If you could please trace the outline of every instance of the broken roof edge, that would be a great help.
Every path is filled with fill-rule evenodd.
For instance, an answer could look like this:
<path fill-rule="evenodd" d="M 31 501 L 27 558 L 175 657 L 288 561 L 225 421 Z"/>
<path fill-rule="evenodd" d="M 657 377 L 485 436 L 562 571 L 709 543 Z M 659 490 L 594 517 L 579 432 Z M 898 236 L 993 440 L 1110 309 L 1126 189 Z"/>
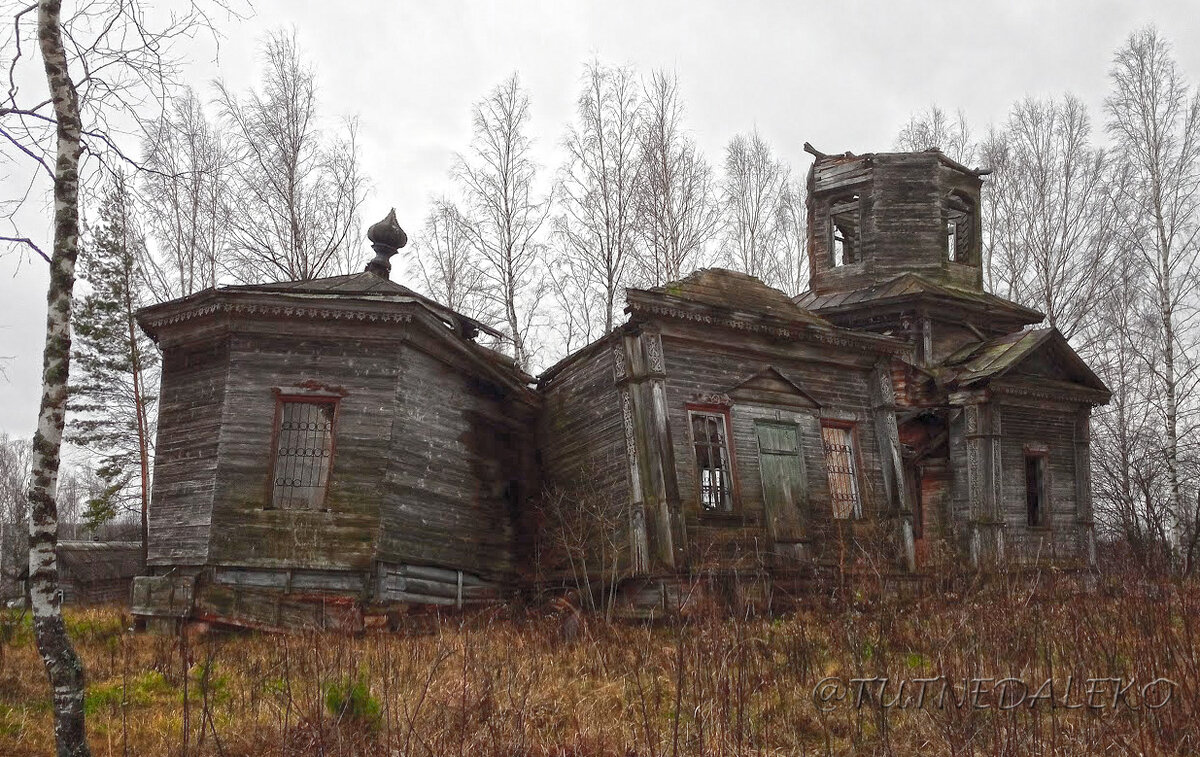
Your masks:
<path fill-rule="evenodd" d="M 943 359 L 941 364 L 949 371 L 955 371 L 957 366 L 962 366 L 989 349 L 1007 343 L 1009 347 L 992 356 L 985 364 L 977 368 L 968 368 L 958 372 L 950 380 L 949 384 L 957 388 L 967 388 L 1005 378 L 1010 372 L 1042 348 L 1051 344 L 1068 363 L 1068 367 L 1082 377 L 1083 381 L 1073 380 L 1063 382 L 1053 379 L 1045 379 L 1046 382 L 1066 383 L 1085 389 L 1090 395 L 1090 402 L 1104 396 L 1093 404 L 1106 404 L 1112 393 L 1105 383 L 1076 352 L 1065 336 L 1055 326 L 1024 330 L 968 345 Z"/>
<path fill-rule="evenodd" d="M 787 319 L 750 310 L 725 309 L 724 313 L 702 315 L 704 310 L 712 311 L 714 306 L 652 291 L 628 289 L 626 312 L 639 312 L 652 316 L 666 317 L 686 322 L 700 322 L 779 337 L 805 339 L 834 346 L 860 347 L 872 352 L 896 356 L 906 355 L 912 350 L 909 344 L 894 337 L 839 327 L 810 312 L 811 320 Z M 738 313 L 749 318 L 737 318 Z"/>
<path fill-rule="evenodd" d="M 987 174 L 991 173 L 991 169 L 981 168 L 971 168 L 955 160 L 947 155 L 938 147 L 930 147 L 924 150 L 906 151 L 875 151 L 858 154 L 851 151 L 829 154 L 821 152 L 806 142 L 805 151 L 815 156 L 814 167 L 817 163 L 826 162 L 844 162 L 852 160 L 862 160 L 871 161 L 880 157 L 927 155 L 935 155 L 940 162 L 949 167 L 969 175 L 979 178 Z"/>

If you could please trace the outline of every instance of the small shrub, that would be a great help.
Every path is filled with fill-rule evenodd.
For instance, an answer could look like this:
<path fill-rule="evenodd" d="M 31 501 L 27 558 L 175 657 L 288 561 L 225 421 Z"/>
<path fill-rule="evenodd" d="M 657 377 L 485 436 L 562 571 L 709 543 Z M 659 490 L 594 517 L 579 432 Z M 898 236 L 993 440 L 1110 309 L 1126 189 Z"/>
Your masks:
<path fill-rule="evenodd" d="M 372 730 L 378 728 L 381 718 L 381 704 L 371 693 L 368 683 L 361 678 L 349 679 L 341 683 L 331 683 L 326 686 L 324 699 L 326 707 L 332 715 L 340 720 L 364 726 Z"/>

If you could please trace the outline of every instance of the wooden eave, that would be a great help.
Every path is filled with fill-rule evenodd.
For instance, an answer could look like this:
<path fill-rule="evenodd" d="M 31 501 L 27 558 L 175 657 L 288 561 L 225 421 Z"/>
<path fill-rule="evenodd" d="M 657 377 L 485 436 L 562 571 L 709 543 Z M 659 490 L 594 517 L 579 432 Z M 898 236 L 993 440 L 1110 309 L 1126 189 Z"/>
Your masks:
<path fill-rule="evenodd" d="M 439 309 L 430 307 L 426 299 L 393 295 L 299 293 L 280 291 L 209 289 L 190 296 L 139 310 L 136 317 L 143 330 L 157 343 L 161 329 L 179 324 L 214 318 L 220 315 L 266 318 L 340 320 L 364 323 L 396 324 L 418 322 L 487 376 L 517 393 L 527 402 L 536 405 L 537 399 L 528 386 L 534 379 L 515 367 L 501 363 L 503 356 L 491 354 L 490 350 L 458 334 Z"/>
<path fill-rule="evenodd" d="M 946 384 L 952 391 L 987 386 L 1000 393 L 1044 394 L 1046 399 L 1073 399 L 1093 405 L 1107 404 L 1112 392 L 1072 348 L 1064 336 L 1055 327 L 1019 332 L 967 346 L 945 358 L 942 364 Z M 1055 358 L 1063 363 L 1068 372 L 1078 376 L 1079 380 L 1060 380 L 1047 377 L 1025 377 L 1013 374 L 1014 370 L 1030 357 L 1045 350 L 1052 350 Z"/>
<path fill-rule="evenodd" d="M 782 318 L 726 307 L 720 307 L 696 302 L 662 293 L 630 289 L 627 296 L 627 313 L 644 317 L 664 317 L 686 322 L 718 326 L 780 338 L 801 340 L 831 346 L 862 350 L 892 356 L 905 356 L 911 348 L 906 342 L 892 337 L 843 329 L 815 316 L 803 319 Z"/>

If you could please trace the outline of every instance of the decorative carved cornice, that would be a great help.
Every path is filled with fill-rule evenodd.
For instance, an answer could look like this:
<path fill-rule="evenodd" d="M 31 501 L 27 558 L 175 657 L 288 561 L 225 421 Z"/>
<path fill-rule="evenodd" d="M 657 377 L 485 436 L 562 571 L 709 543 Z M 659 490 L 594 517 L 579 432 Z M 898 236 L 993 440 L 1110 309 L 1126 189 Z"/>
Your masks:
<path fill-rule="evenodd" d="M 149 329 L 155 332 L 165 326 L 222 313 L 301 319 L 328 320 L 345 320 L 376 323 L 396 323 L 411 322 L 412 313 L 371 311 L 343 308 L 314 307 L 290 304 L 281 304 L 245 303 L 222 301 L 178 311 L 157 317 L 146 318 L 144 322 Z"/>

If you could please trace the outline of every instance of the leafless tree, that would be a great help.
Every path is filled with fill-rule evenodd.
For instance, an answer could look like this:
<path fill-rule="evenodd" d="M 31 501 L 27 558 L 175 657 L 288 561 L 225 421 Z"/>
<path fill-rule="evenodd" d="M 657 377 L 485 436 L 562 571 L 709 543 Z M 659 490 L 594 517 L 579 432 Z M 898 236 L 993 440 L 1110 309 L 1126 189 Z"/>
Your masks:
<path fill-rule="evenodd" d="M 1101 534 L 1126 543 L 1134 559 L 1145 568 L 1161 568 L 1168 563 L 1173 518 L 1164 504 L 1165 463 L 1159 449 L 1160 430 L 1152 405 L 1155 383 L 1153 373 L 1142 353 L 1146 335 L 1156 331 L 1152 304 L 1145 294 L 1144 279 L 1146 274 L 1137 253 L 1125 245 L 1117 245 L 1108 261 L 1105 295 L 1094 300 L 1095 314 L 1086 327 L 1094 333 L 1089 340 L 1089 362 L 1113 392 L 1110 402 L 1093 412 L 1093 475 L 1097 521 Z"/>
<path fill-rule="evenodd" d="M 26 561 L 19 555 L 25 544 L 23 534 L 28 532 L 27 506 L 28 500 L 26 495 L 30 482 L 31 446 L 29 440 L 10 438 L 6 433 L 0 432 L 0 590 L 14 591 Z M 8 594 L 0 593 L 0 601 L 9 598 Z"/>
<path fill-rule="evenodd" d="M 15 230 L 1 239 L 34 251 L 50 265 L 41 403 L 32 447 L 29 520 L 29 584 L 34 620 L 34 635 L 53 693 L 55 730 L 58 755 L 86 755 L 83 667 L 70 642 L 61 613 L 56 550 L 59 523 L 56 498 L 68 387 L 71 346 L 72 297 L 80 242 L 80 191 L 93 167 L 131 159 L 121 145 L 127 135 L 117 124 L 137 120 L 164 103 L 177 66 L 169 54 L 172 41 L 210 26 L 202 9 L 184 4 L 163 20 L 134 0 L 91 0 L 64 17 L 60 0 L 41 0 L 35 4 L 6 4 L 9 39 L 3 48 L 10 53 L 7 91 L 0 100 L 0 136 L 30 163 L 32 181 L 48 183 L 53 195 L 52 241 L 45 245 L 36 234 Z M 31 192 L 8 209 L 9 222 Z M 25 87 L 40 78 L 47 89 Z M 85 155 L 95 160 L 91 165 L 80 160 Z M 30 48 L 41 54 L 32 58 Z"/>
<path fill-rule="evenodd" d="M 770 257 L 762 275 L 765 282 L 791 295 L 795 295 L 808 289 L 809 277 L 807 211 L 804 185 L 799 181 L 793 180 L 787 182 L 781 194 L 777 215 L 778 237 L 774 255 Z"/>
<path fill-rule="evenodd" d="M 1004 129 L 1005 151 L 1003 162 L 993 169 L 993 180 L 1005 189 L 991 196 L 995 208 L 992 256 L 1004 260 L 1010 297 L 1044 311 L 1048 323 L 1079 344 L 1085 319 L 1094 311 L 1095 298 L 1103 288 L 1106 257 L 1114 239 L 1113 216 L 1107 194 L 1108 157 L 1103 149 L 1091 145 L 1091 128 L 1084 103 L 1070 94 L 1057 101 L 1026 98 L 1014 105 Z"/>
<path fill-rule="evenodd" d="M 562 253 L 569 258 L 559 268 L 578 268 L 583 288 L 599 292 L 603 303 L 597 324 L 588 323 L 586 341 L 590 341 L 593 331 L 606 334 L 614 328 L 614 315 L 626 281 L 627 267 L 635 242 L 637 200 L 642 164 L 638 152 L 638 132 L 641 114 L 640 93 L 635 73 L 628 67 L 606 67 L 595 60 L 585 67 L 582 90 L 577 100 L 576 123 L 569 126 L 564 145 L 569 156 L 561 172 L 559 202 L 562 213 L 554 221 L 555 234 L 562 240 Z"/>
<path fill-rule="evenodd" d="M 721 188 L 721 207 L 723 214 L 723 254 L 734 269 L 761 278 L 774 269 L 788 216 L 783 211 L 783 202 L 790 185 L 790 169 L 784 161 L 776 158 L 768 144 L 755 129 L 748 135 L 737 135 L 727 144 Z"/>
<path fill-rule="evenodd" d="M 465 231 L 482 260 L 488 295 L 503 314 L 502 320 L 511 337 L 516 362 L 527 369 L 533 352 L 530 338 L 544 283 L 543 274 L 545 247 L 541 233 L 551 207 L 551 196 L 538 196 L 536 186 L 537 167 L 530 154 L 531 141 L 526 132 L 530 115 L 529 97 L 515 73 L 473 107 L 473 138 L 469 154 L 459 156 L 454 173 L 465 197 Z"/>
<path fill-rule="evenodd" d="M 593 269 L 584 261 L 572 254 L 572 249 L 559 249 L 549 262 L 546 273 L 548 283 L 556 308 L 551 331 L 557 338 L 556 351 L 561 354 L 571 354 L 603 334 L 604 313 L 609 304 L 605 291 L 596 286 Z M 562 240 L 557 234 L 555 239 Z"/>
<path fill-rule="evenodd" d="M 1196 340 L 1197 235 L 1200 230 L 1200 92 L 1189 87 L 1177 67 L 1168 42 L 1152 27 L 1135 32 L 1117 52 L 1110 73 L 1112 92 L 1105 102 L 1109 130 L 1124 168 L 1131 173 L 1121 200 L 1130 207 L 1122 233 L 1125 241 L 1138 255 L 1147 273 L 1146 282 L 1156 314 L 1157 327 L 1151 355 L 1162 422 L 1162 454 L 1165 459 L 1170 511 L 1175 519 L 1175 535 L 1187 567 L 1193 566 L 1197 535 L 1195 512 L 1180 466 L 1188 451 L 1181 444 L 1195 444 L 1195 392 L 1197 379 Z"/>
<path fill-rule="evenodd" d="M 360 225 L 358 215 L 367 183 L 358 163 L 357 124 L 353 119 L 344 124 L 345 138 L 332 138 L 321 129 L 315 70 L 301 58 L 294 34 L 276 31 L 268 35 L 263 45 L 264 68 L 261 87 L 240 98 L 223 83 L 218 83 L 218 99 L 224 122 L 230 161 L 227 191 L 231 192 L 227 221 L 231 238 L 230 267 L 234 276 L 245 282 L 285 279 L 307 279 L 351 271 L 360 252 L 354 236 Z"/>
<path fill-rule="evenodd" d="M 700 263 L 719 221 L 711 168 L 683 127 L 684 106 L 679 96 L 677 76 L 663 71 L 655 71 L 644 85 L 645 109 L 639 138 L 642 172 L 638 198 L 640 250 L 638 260 L 638 277 L 641 283 L 655 286 L 678 279 Z"/>
<path fill-rule="evenodd" d="M 912 115 L 897 137 L 895 144 L 895 149 L 907 151 L 921 151 L 933 148 L 939 149 L 950 158 L 964 164 L 971 162 L 975 156 L 976 152 L 967 120 L 963 110 L 958 110 L 952 117 L 936 104 L 934 104 L 924 111 Z"/>
<path fill-rule="evenodd" d="M 206 116 L 203 104 L 191 88 L 187 86 L 162 117 L 148 126 L 143 145 L 143 161 L 148 170 L 142 177 L 145 200 L 142 204 L 158 254 L 142 263 L 156 296 L 161 300 L 185 296 L 217 284 L 225 262 L 223 258 L 228 245 L 228 217 L 231 210 L 227 190 L 229 175 L 228 156 L 220 134 Z"/>
<path fill-rule="evenodd" d="M 482 322 L 491 323 L 495 321 L 495 311 L 485 292 L 486 281 L 461 212 L 448 198 L 435 200 L 420 234 L 414 240 L 411 247 L 418 268 L 418 278 L 426 294 L 454 310 Z"/>

